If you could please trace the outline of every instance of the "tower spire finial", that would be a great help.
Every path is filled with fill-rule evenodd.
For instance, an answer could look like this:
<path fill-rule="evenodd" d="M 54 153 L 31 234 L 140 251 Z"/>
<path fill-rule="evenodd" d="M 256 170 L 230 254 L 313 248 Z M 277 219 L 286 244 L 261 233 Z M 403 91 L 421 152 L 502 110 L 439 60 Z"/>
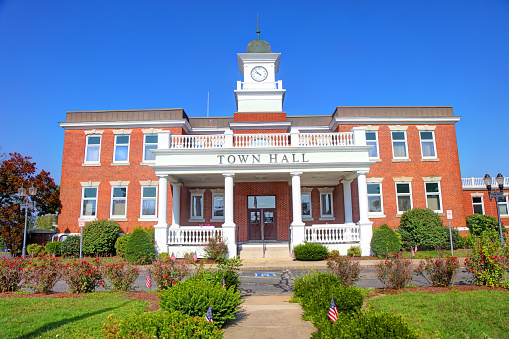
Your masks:
<path fill-rule="evenodd" d="M 258 41 L 260 40 L 260 36 L 259 21 L 259 15 L 257 12 L 257 33 L 256 31 L 257 35 L 257 39 Z"/>

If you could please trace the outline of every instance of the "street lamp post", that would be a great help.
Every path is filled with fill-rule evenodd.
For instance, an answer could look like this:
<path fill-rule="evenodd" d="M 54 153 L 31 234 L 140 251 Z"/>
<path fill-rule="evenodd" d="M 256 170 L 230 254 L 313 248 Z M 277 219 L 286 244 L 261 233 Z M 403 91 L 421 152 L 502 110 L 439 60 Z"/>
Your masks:
<path fill-rule="evenodd" d="M 495 179 L 499 187 L 499 191 L 498 193 L 495 187 L 494 192 L 491 192 L 492 178 L 486 173 L 483 179 L 488 191 L 490 202 L 491 202 L 493 198 L 495 199 L 499 226 L 500 238 L 501 243 L 503 244 L 505 243 L 503 235 L 499 207 L 499 201 L 503 201 L 504 195 L 503 191 L 504 185 L 504 178 L 499 171 L 499 173 Z"/>
<path fill-rule="evenodd" d="M 18 194 L 21 198 L 22 196 L 23 201 L 20 205 L 21 209 L 25 209 L 25 222 L 24 231 L 23 244 L 22 255 L 24 259 L 26 255 L 26 243 L 27 227 L 28 213 L 28 209 L 33 209 L 35 208 L 35 204 L 33 201 L 29 201 L 29 196 L 34 196 L 37 192 L 37 188 L 32 184 L 28 191 L 28 196 L 26 193 L 26 188 L 22 185 L 18 190 Z"/>

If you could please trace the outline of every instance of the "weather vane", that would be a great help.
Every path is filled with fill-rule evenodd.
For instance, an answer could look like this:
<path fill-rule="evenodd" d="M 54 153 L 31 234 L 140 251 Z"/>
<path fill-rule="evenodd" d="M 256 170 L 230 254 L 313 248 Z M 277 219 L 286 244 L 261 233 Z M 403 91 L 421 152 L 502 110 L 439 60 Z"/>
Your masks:
<path fill-rule="evenodd" d="M 257 40 L 260 40 L 260 36 L 259 21 L 259 15 L 257 12 L 257 33 L 256 31 L 257 35 Z"/>

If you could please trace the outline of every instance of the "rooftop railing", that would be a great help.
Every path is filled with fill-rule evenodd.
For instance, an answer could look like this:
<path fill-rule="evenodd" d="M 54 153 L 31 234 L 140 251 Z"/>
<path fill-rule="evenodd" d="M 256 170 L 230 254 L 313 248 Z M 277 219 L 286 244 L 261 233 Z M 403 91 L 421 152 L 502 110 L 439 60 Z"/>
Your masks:
<path fill-rule="evenodd" d="M 484 178 L 480 178 L 472 177 L 470 178 L 462 178 L 462 185 L 465 189 L 465 187 L 474 188 L 486 188 L 486 186 L 484 182 Z M 508 187 L 509 189 L 509 177 L 505 177 L 504 180 L 504 187 Z M 498 187 L 498 185 L 495 179 L 496 178 L 492 178 L 492 187 Z"/>

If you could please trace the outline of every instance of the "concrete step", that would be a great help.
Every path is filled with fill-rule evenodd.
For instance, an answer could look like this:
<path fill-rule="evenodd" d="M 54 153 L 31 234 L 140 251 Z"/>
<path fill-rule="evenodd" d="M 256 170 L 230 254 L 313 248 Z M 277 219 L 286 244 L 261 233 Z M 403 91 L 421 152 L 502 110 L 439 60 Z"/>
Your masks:
<path fill-rule="evenodd" d="M 289 258 L 290 256 L 288 244 L 274 244 L 268 243 L 264 245 L 260 243 L 254 244 L 241 244 L 239 247 L 239 255 L 241 259 L 263 258 L 263 249 L 265 246 L 265 258 Z"/>

